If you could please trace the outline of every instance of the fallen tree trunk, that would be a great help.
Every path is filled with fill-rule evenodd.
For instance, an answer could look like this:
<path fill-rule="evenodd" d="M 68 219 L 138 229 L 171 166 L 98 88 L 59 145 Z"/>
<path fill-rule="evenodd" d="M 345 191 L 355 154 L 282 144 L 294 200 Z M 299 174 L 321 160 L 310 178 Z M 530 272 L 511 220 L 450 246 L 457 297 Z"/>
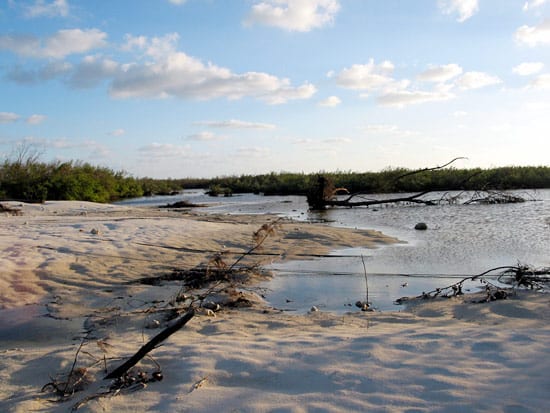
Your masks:
<path fill-rule="evenodd" d="M 194 309 L 191 309 L 177 320 L 173 324 L 162 331 L 144 345 L 129 359 L 106 376 L 103 379 L 114 379 L 122 376 L 131 368 L 135 365 L 152 350 L 159 344 L 181 328 L 194 317 L 195 313 Z"/>

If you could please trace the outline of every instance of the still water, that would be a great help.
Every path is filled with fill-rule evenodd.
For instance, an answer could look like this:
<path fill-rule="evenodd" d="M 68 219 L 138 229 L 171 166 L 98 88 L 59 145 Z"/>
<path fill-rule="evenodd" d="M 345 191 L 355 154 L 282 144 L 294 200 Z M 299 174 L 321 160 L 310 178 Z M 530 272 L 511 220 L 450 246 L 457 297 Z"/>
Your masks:
<path fill-rule="evenodd" d="M 129 201 L 125 203 L 161 205 L 183 199 L 196 203 L 206 204 L 202 211 L 209 213 L 243 214 L 271 213 L 306 221 L 321 221 L 334 226 L 379 230 L 388 235 L 398 238 L 402 243 L 371 249 L 358 248 L 334 251 L 335 255 L 350 255 L 344 258 L 336 257 L 302 261 L 283 262 L 273 265 L 276 275 L 272 281 L 263 285 L 267 289 L 266 298 L 273 306 L 290 311 L 304 312 L 315 306 L 324 311 L 344 312 L 357 310 L 352 303 L 365 299 L 366 287 L 362 258 L 365 262 L 369 291 L 369 300 L 377 310 L 399 310 L 393 303 L 398 297 L 419 295 L 424 291 L 453 284 L 460 277 L 478 274 L 494 267 L 523 263 L 538 267 L 550 267 L 550 190 L 515 192 L 531 201 L 525 203 L 485 205 L 396 206 L 346 209 L 336 208 L 321 212 L 309 212 L 304 196 L 269 197 L 247 194 L 224 198 L 210 198 L 201 191 L 191 191 L 175 197 L 153 197 Z M 417 222 L 424 222 L 429 226 L 427 231 L 413 230 Z M 391 193 L 371 197 L 390 198 Z M 478 284 L 469 286 L 473 292 Z"/>

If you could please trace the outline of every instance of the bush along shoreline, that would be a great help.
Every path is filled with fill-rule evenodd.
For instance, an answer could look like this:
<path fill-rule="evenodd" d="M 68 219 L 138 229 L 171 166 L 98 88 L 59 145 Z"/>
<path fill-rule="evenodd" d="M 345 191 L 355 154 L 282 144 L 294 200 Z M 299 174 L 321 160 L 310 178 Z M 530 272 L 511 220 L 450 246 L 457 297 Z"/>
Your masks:
<path fill-rule="evenodd" d="M 104 203 L 144 196 L 177 194 L 184 189 L 205 188 L 214 196 L 220 195 L 229 196 L 235 193 L 262 193 L 266 195 L 307 195 L 315 185 L 320 174 L 288 173 L 290 172 L 206 178 L 158 179 L 133 177 L 126 173 L 77 161 L 44 163 L 31 156 L 4 161 L 0 166 L 0 200 L 16 200 L 30 202 L 42 202 L 46 200 L 78 200 Z M 403 168 L 392 168 L 377 172 L 322 172 L 323 176 L 331 180 L 335 186 L 345 188 L 351 193 L 362 192 L 371 193 L 407 192 L 452 190 L 509 189 L 535 189 L 550 188 L 550 166 L 517 166 L 486 169 L 458 169 L 452 168 L 408 174 L 411 170 Z"/>

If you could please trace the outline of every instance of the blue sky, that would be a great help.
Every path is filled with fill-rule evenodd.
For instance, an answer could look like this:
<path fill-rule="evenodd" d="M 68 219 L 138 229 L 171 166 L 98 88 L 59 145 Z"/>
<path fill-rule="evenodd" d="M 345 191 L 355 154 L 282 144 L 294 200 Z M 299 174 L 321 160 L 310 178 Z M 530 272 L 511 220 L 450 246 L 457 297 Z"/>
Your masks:
<path fill-rule="evenodd" d="M 0 0 L 0 157 L 10 157 L 21 143 L 39 152 L 43 161 L 78 160 L 127 172 L 138 177 L 205 177 L 273 172 L 376 171 L 389 167 L 431 167 L 459 156 L 468 157 L 455 166 L 468 168 L 513 165 L 550 165 L 550 0 L 126 0 L 108 1 L 66 0 Z"/>

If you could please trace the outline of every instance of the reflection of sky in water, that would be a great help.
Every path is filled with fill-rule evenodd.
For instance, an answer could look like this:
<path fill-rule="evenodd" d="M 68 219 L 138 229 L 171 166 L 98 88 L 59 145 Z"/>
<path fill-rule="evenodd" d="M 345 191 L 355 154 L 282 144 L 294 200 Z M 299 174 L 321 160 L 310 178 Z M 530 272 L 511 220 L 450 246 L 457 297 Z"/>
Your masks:
<path fill-rule="evenodd" d="M 304 309 L 313 305 L 332 310 L 346 310 L 345 304 L 363 299 L 365 287 L 360 254 L 364 255 L 369 278 L 370 298 L 378 308 L 384 310 L 397 308 L 391 302 L 404 295 L 418 295 L 423 291 L 448 285 L 457 280 L 411 277 L 401 278 L 391 274 L 430 274 L 438 276 L 453 274 L 475 275 L 494 267 L 522 263 L 537 266 L 550 266 L 550 190 L 541 190 L 527 195 L 543 201 L 501 205 L 397 206 L 346 209 L 340 208 L 314 213 L 308 212 L 305 197 L 265 197 L 249 194 L 227 198 L 212 198 L 197 192 L 182 196 L 192 202 L 201 203 L 208 202 L 211 206 L 200 210 L 213 213 L 248 214 L 274 213 L 301 220 L 328 221 L 329 225 L 378 230 L 408 243 L 381 247 L 374 250 L 356 249 L 346 250 L 353 258 L 329 258 L 310 261 L 285 263 L 277 265 L 279 275 L 267 286 L 273 291 L 267 295 L 274 305 L 284 303 L 284 308 L 294 308 L 298 301 L 304 302 Z M 412 229 L 417 222 L 426 222 L 429 228 L 426 232 Z M 287 299 L 293 300 L 294 307 L 285 304 Z M 371 197 L 387 198 L 393 195 L 375 195 Z M 400 287 L 407 281 L 408 287 Z"/>

